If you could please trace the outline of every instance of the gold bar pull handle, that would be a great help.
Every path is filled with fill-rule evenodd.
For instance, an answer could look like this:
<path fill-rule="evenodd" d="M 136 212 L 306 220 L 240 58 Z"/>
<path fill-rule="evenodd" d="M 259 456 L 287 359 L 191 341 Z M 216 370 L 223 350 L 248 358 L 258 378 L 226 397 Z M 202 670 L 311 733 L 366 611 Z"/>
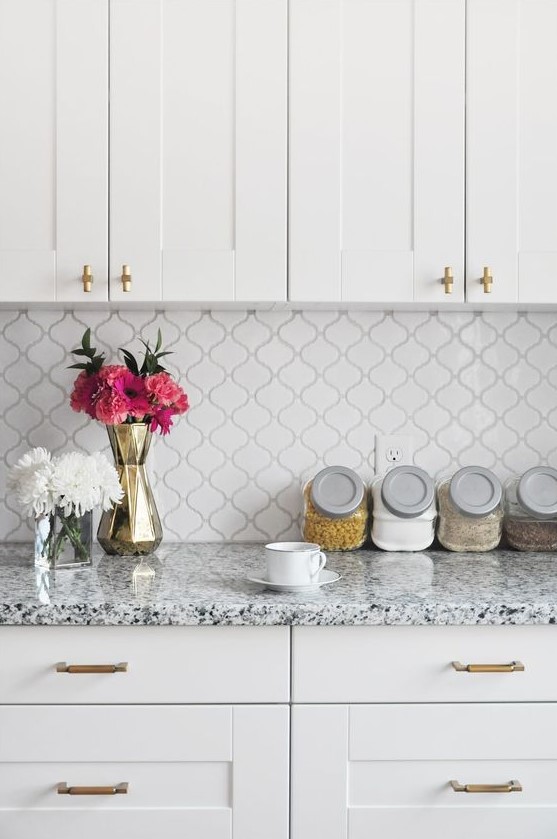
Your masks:
<path fill-rule="evenodd" d="M 503 793 L 522 792 L 523 788 L 519 781 L 513 780 L 503 784 L 461 784 L 455 780 L 451 780 L 450 784 L 454 792 L 475 793 Z"/>
<path fill-rule="evenodd" d="M 483 270 L 483 276 L 480 282 L 482 283 L 484 293 L 492 293 L 493 277 L 490 268 L 486 266 Z"/>
<path fill-rule="evenodd" d="M 59 662 L 56 666 L 56 672 L 60 673 L 81 674 L 110 674 L 123 672 L 127 672 L 128 666 L 128 662 L 122 662 L 115 664 L 71 664 L 69 665 L 65 662 Z"/>
<path fill-rule="evenodd" d="M 458 672 L 481 673 L 501 673 L 524 672 L 525 668 L 524 664 L 519 661 L 512 661 L 508 663 L 500 664 L 463 664 L 458 661 L 453 661 L 452 664 L 453 669 Z"/>
<path fill-rule="evenodd" d="M 83 286 L 83 291 L 86 293 L 90 293 L 92 289 L 93 278 L 91 266 L 87 264 L 83 266 L 82 280 Z"/>
<path fill-rule="evenodd" d="M 128 794 L 129 785 L 127 782 L 112 786 L 69 786 L 64 782 L 57 785 L 57 794 L 89 796 L 105 796 L 121 794 Z"/>
<path fill-rule="evenodd" d="M 129 265 L 125 264 L 122 267 L 122 273 L 121 277 L 123 292 L 130 292 L 132 280 L 131 269 Z"/>
<path fill-rule="evenodd" d="M 448 265 L 444 270 L 444 277 L 442 280 L 444 287 L 445 294 L 452 294 L 453 290 L 453 284 L 454 280 L 452 268 Z"/>

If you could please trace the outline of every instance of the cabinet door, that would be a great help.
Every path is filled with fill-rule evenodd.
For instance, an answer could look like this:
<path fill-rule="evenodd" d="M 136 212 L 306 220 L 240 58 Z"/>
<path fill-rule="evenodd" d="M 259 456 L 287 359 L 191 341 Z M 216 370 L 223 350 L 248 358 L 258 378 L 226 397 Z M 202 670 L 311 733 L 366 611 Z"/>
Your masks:
<path fill-rule="evenodd" d="M 477 705 L 472 704 L 292 706 L 292 839 L 368 839 L 373 836 L 424 839 L 470 839 L 522 839 L 526 836 L 553 839 L 557 830 L 557 794 L 554 783 L 557 766 L 557 707 L 551 704 Z M 521 791 L 472 794 L 455 791 L 450 784 L 453 780 L 463 784 L 503 785 L 519 780 Z"/>
<path fill-rule="evenodd" d="M 0 709 L 0 836 L 12 839 L 27 839 L 36 835 L 66 839 L 79 835 L 80 839 L 118 839 L 122 837 L 180 839 L 288 839 L 289 710 L 287 706 L 83 706 L 36 706 L 32 707 L 4 706 Z M 97 794 L 58 794 L 59 783 L 72 787 L 97 787 Z M 126 793 L 109 793 L 122 784 L 128 784 Z"/>
<path fill-rule="evenodd" d="M 272 301 L 286 298 L 286 186 L 287 0 L 111 0 L 111 298 L 135 300 L 236 301 Z M 130 292 L 124 292 L 121 277 L 123 264 L 129 265 L 132 278 Z"/>
<path fill-rule="evenodd" d="M 557 85 L 557 3 L 553 0 L 468 0 L 467 230 L 467 300 L 485 300 L 497 302 L 557 303 Z M 485 293 L 481 280 L 486 267 L 493 278 L 492 293 Z"/>
<path fill-rule="evenodd" d="M 107 300 L 108 217 L 108 0 L 0 0 L 0 113 L 3 119 L 0 134 L 0 301 Z M 90 264 L 94 278 L 91 293 L 84 293 L 81 279 L 84 264 Z"/>
<path fill-rule="evenodd" d="M 458 301 L 463 299 L 464 222 L 464 88 L 465 0 L 291 0 L 290 85 L 289 276 L 290 298 L 296 301 Z M 454 282 L 453 294 L 445 294 L 442 279 L 445 267 L 453 268 Z"/>

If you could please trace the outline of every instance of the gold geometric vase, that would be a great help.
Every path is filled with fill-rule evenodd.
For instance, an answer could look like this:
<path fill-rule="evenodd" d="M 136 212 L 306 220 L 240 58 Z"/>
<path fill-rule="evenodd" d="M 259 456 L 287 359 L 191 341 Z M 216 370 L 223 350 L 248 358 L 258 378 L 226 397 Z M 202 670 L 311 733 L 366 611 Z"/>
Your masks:
<path fill-rule="evenodd" d="M 145 467 L 145 462 L 151 443 L 152 435 L 146 423 L 125 423 L 106 427 L 115 461 L 115 466 L 125 495 L 121 502 L 102 514 L 97 535 L 98 541 L 107 554 L 124 556 L 147 555 L 156 550 L 162 540 L 162 527 Z"/>

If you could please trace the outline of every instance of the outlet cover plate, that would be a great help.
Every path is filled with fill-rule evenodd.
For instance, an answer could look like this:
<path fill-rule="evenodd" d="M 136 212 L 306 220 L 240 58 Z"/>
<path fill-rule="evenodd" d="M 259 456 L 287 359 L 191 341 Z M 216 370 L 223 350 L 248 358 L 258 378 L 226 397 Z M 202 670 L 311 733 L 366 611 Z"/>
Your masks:
<path fill-rule="evenodd" d="M 414 461 L 414 438 L 409 435 L 401 435 L 397 434 L 385 435 L 377 434 L 375 438 L 375 473 L 379 475 L 383 474 L 393 467 L 401 465 L 412 465 Z"/>

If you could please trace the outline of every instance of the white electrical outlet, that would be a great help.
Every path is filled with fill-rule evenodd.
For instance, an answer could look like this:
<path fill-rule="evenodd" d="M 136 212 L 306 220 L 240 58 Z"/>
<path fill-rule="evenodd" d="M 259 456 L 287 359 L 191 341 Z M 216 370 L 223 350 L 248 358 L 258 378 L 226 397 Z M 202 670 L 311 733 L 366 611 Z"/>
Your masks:
<path fill-rule="evenodd" d="M 414 448 L 414 438 L 408 435 L 381 435 L 377 434 L 375 438 L 375 474 L 382 474 L 396 466 L 413 464 Z"/>

